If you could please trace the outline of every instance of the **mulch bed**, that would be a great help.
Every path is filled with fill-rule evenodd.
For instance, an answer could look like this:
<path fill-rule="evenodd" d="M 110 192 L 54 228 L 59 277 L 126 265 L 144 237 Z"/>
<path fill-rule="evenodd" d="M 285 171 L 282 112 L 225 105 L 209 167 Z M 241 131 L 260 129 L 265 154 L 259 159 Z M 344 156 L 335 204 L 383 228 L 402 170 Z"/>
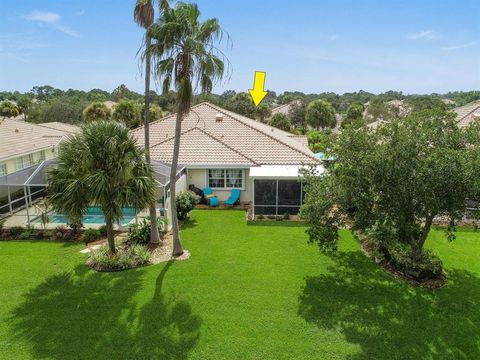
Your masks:
<path fill-rule="evenodd" d="M 433 289 L 437 289 L 445 287 L 447 283 L 447 279 L 444 271 L 439 278 L 435 279 L 430 279 L 421 281 L 410 276 L 405 275 L 399 271 L 390 263 L 382 259 L 379 259 L 372 255 L 372 249 L 367 246 L 368 242 L 362 240 L 362 237 L 359 236 L 361 248 L 361 250 L 367 257 L 371 259 L 385 270 L 396 278 L 403 281 L 415 286 L 419 286 L 425 288 Z"/>

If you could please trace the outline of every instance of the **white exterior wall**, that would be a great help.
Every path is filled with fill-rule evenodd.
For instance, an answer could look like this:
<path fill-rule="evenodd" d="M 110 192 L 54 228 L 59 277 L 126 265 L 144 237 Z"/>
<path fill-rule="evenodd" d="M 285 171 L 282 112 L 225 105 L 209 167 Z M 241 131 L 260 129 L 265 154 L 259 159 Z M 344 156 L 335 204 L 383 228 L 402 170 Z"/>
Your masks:
<path fill-rule="evenodd" d="M 193 184 L 198 188 L 203 190 L 207 185 L 207 169 L 187 169 L 187 187 Z M 244 203 L 252 202 L 252 180 L 249 176 L 249 168 L 244 169 L 244 188 L 241 192 L 240 201 Z M 220 201 L 224 201 L 228 199 L 231 193 L 231 190 L 223 190 L 213 189 Z"/>

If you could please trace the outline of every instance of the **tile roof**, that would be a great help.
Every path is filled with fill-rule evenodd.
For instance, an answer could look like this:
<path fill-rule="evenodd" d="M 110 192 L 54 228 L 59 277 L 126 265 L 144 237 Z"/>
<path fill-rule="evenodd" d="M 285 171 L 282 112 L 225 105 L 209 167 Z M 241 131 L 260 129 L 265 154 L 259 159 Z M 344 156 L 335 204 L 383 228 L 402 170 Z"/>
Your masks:
<path fill-rule="evenodd" d="M 64 136 L 68 135 L 66 132 L 45 127 L 23 121 L 21 121 L 10 119 L 0 120 L 0 160 L 4 160 L 15 157 L 28 154 L 50 148 L 58 144 Z"/>
<path fill-rule="evenodd" d="M 56 130 L 58 130 L 71 134 L 75 134 L 80 132 L 81 128 L 75 125 L 59 122 L 50 122 L 46 123 L 41 123 L 36 125 Z"/>
<path fill-rule="evenodd" d="M 182 155 L 188 163 L 201 165 L 205 164 L 207 150 L 211 151 L 215 145 L 219 151 L 221 145 L 223 146 L 222 151 L 208 153 L 214 164 L 228 164 L 249 159 L 249 163 L 255 163 L 260 165 L 271 164 L 301 164 L 318 162 L 313 153 L 300 142 L 292 138 L 292 134 L 226 110 L 208 103 L 202 103 L 193 107 L 182 123 L 182 137 L 181 144 L 188 142 L 183 138 L 186 137 L 197 145 L 184 147 Z M 165 153 L 172 152 L 171 147 L 165 145 L 154 150 L 155 146 L 170 141 L 173 145 L 173 139 L 176 115 L 173 114 L 150 124 L 150 140 L 152 151 L 152 159 L 166 161 L 171 156 Z M 131 131 L 140 144 L 144 145 L 144 129 L 141 127 Z M 224 115 L 222 121 L 216 121 L 216 114 Z M 211 147 L 203 151 L 202 146 Z M 186 164 L 181 159 L 179 163 Z"/>
<path fill-rule="evenodd" d="M 460 127 L 467 127 L 474 121 L 480 120 L 480 100 L 475 101 L 463 106 L 458 107 L 452 110 L 457 114 L 456 119 Z"/>

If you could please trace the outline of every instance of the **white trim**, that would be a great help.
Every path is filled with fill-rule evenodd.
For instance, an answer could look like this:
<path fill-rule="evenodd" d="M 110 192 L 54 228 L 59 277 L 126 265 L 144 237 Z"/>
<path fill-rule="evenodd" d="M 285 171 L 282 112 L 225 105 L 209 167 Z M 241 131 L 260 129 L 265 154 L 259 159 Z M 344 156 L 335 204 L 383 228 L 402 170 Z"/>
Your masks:
<path fill-rule="evenodd" d="M 216 190 L 220 191 L 225 190 L 240 189 L 241 191 L 245 191 L 246 189 L 246 169 L 237 167 L 229 168 L 225 168 L 221 167 L 223 168 L 207 168 L 205 172 L 205 181 L 206 187 L 210 187 L 209 180 L 209 169 L 218 169 L 222 170 L 235 169 L 240 170 L 242 173 L 242 187 L 211 187 L 212 190 Z M 224 182 L 226 183 L 227 179 L 226 178 L 226 170 L 224 173 Z"/>

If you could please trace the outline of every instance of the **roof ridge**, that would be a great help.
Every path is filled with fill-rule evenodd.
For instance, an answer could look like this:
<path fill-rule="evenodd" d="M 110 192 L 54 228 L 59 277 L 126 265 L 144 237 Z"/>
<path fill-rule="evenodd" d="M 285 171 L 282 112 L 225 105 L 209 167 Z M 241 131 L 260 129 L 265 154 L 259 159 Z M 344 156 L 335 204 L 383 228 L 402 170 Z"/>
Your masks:
<path fill-rule="evenodd" d="M 152 148 L 162 144 L 175 138 L 175 135 L 172 136 L 167 138 L 159 142 L 154 145 L 151 145 L 150 148 Z M 185 134 L 195 129 L 197 127 L 191 127 L 181 132 L 181 135 Z"/>
<path fill-rule="evenodd" d="M 318 162 L 318 159 L 313 155 L 308 154 L 305 152 L 303 152 L 291 145 L 286 143 L 280 139 L 269 134 L 253 126 L 238 118 L 232 116 L 227 113 L 221 108 L 206 102 L 205 104 L 218 111 L 222 113 L 252 129 L 278 142 L 303 155 L 307 156 L 312 159 Z M 252 121 L 256 121 L 251 119 L 250 119 Z"/>

